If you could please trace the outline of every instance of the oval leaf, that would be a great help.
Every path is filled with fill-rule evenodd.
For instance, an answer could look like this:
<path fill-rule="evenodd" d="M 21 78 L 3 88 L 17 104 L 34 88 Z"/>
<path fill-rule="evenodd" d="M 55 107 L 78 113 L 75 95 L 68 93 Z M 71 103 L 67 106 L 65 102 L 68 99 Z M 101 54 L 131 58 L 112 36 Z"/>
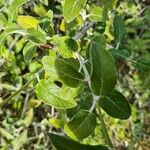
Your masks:
<path fill-rule="evenodd" d="M 39 21 L 33 17 L 31 16 L 29 16 L 19 15 L 17 19 L 17 22 L 22 28 L 27 29 L 33 28 L 37 28 L 37 27 L 39 23 Z"/>
<path fill-rule="evenodd" d="M 85 6 L 87 0 L 65 0 L 64 6 L 63 9 L 63 13 L 65 21 L 68 23 L 74 20 L 80 12 L 83 7 Z"/>
<path fill-rule="evenodd" d="M 92 90 L 95 95 L 99 95 L 102 96 L 102 97 L 107 95 L 111 92 L 114 87 L 116 83 L 116 69 L 115 62 L 113 58 L 109 53 L 108 51 L 107 51 L 98 44 L 95 42 L 91 42 L 90 49 L 90 59 L 92 68 L 91 81 L 91 86 Z"/>
<path fill-rule="evenodd" d="M 77 51 L 78 49 L 78 43 L 73 39 L 67 36 L 59 37 L 60 36 L 55 36 L 53 37 L 54 45 L 58 45 L 57 46 L 56 48 L 60 55 L 66 58 L 69 58 L 73 56 L 73 52 Z"/>
<path fill-rule="evenodd" d="M 34 57 L 37 47 L 34 43 L 30 42 L 28 42 L 24 48 L 23 51 L 24 60 L 27 62 L 29 61 Z"/>
<path fill-rule="evenodd" d="M 122 44 L 123 37 L 124 39 L 125 31 L 125 27 L 123 19 L 122 20 L 121 16 L 116 15 L 114 19 L 113 26 L 114 24 L 114 32 L 115 42 L 120 44 L 121 42 Z"/>
<path fill-rule="evenodd" d="M 120 119 L 127 119 L 129 118 L 131 114 L 131 110 L 130 106 L 128 102 L 122 93 L 118 92 L 117 90 L 113 90 L 111 94 L 110 94 L 105 98 L 101 98 L 99 102 L 99 103 L 101 107 L 106 113 L 112 117 Z"/>
<path fill-rule="evenodd" d="M 50 137 L 53 144 L 56 148 L 58 150 L 108 150 L 108 148 L 102 145 L 85 145 L 73 140 L 66 137 L 61 136 L 56 134 L 49 134 Z"/>
<path fill-rule="evenodd" d="M 80 65 L 79 67 L 79 62 L 73 58 L 69 58 L 67 59 L 60 56 L 56 58 L 55 61 L 55 66 L 59 77 L 62 81 L 62 82 L 68 86 L 72 87 L 76 87 L 80 85 L 84 77 L 83 75 L 78 72 Z"/>
<path fill-rule="evenodd" d="M 130 51 L 126 49 L 110 49 L 109 51 L 116 60 L 119 60 L 122 61 L 120 60 L 124 61 L 128 59 L 131 55 Z"/>
<path fill-rule="evenodd" d="M 96 116 L 92 113 L 89 112 L 85 110 L 79 110 L 72 119 L 72 120 L 65 125 L 64 130 L 67 134 L 69 136 L 74 139 L 80 140 L 85 138 L 89 136 L 94 130 L 96 126 Z"/>
<path fill-rule="evenodd" d="M 46 80 L 42 80 L 37 84 L 36 89 L 36 93 L 38 98 L 43 102 L 47 104 L 56 108 L 62 109 L 66 109 L 74 107 L 78 104 L 76 102 L 73 98 L 73 97 L 68 96 L 67 92 L 69 92 L 70 92 L 68 88 L 68 91 L 65 92 L 67 93 L 64 93 L 60 90 L 62 89 L 50 81 L 45 79 Z"/>
<path fill-rule="evenodd" d="M 29 39 L 33 42 L 39 44 L 47 43 L 46 42 L 46 36 L 43 34 L 44 33 L 39 30 L 34 28 L 30 28 L 32 29 L 28 29 L 27 31 L 29 35 Z"/>

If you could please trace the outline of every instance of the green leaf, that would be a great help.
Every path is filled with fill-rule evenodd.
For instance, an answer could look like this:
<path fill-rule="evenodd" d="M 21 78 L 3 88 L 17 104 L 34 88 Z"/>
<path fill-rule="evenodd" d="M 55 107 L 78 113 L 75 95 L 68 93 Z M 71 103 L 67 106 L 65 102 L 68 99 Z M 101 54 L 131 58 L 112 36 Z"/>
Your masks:
<path fill-rule="evenodd" d="M 69 136 L 72 138 L 77 140 L 81 140 L 89 136 L 94 130 L 96 126 L 96 116 L 92 113 L 89 112 L 85 110 L 79 110 L 74 116 L 71 121 L 70 121 L 65 125 L 64 130 L 67 134 Z"/>
<path fill-rule="evenodd" d="M 67 23 L 69 23 L 75 19 L 80 12 L 81 10 L 85 5 L 87 1 L 88 0 L 65 0 L 64 7 L 63 8 L 63 12 L 64 18 Z"/>
<path fill-rule="evenodd" d="M 55 60 L 55 66 L 59 77 L 62 81 L 62 82 L 68 86 L 73 87 L 78 87 L 82 82 L 84 78 L 84 76 L 80 73 L 78 72 L 80 65 L 78 61 L 76 59 L 72 58 L 64 58 L 60 56 L 58 56 Z"/>
<path fill-rule="evenodd" d="M 91 86 L 92 90 L 95 95 L 99 95 L 102 96 L 102 97 L 107 95 L 111 92 L 114 87 L 116 83 L 116 69 L 115 62 L 113 58 L 108 51 L 107 51 L 98 44 L 97 43 L 92 41 L 90 47 L 90 59 L 92 68 L 91 81 Z"/>
<path fill-rule="evenodd" d="M 114 33 L 115 41 L 118 45 L 118 43 L 121 44 L 125 34 L 125 27 L 123 19 L 122 20 L 121 16 L 116 15 L 114 19 L 113 26 L 114 24 Z"/>
<path fill-rule="evenodd" d="M 46 37 L 40 30 L 33 28 L 29 29 L 27 31 L 29 35 L 29 39 L 33 42 L 39 44 L 47 43 L 46 42 Z"/>
<path fill-rule="evenodd" d="M 37 27 L 39 23 L 39 21 L 33 17 L 31 16 L 19 15 L 17 19 L 17 22 L 22 28 L 27 29 L 33 28 L 37 28 Z"/>
<path fill-rule="evenodd" d="M 131 109 L 129 104 L 124 95 L 116 90 L 113 90 L 107 97 L 103 98 L 100 99 L 99 103 L 101 107 L 106 113 L 112 117 L 120 119 L 128 119 L 131 115 Z"/>
<path fill-rule="evenodd" d="M 44 56 L 42 59 L 42 63 L 46 72 L 51 78 L 52 81 L 57 80 L 58 80 L 58 77 L 57 72 L 55 68 L 55 63 L 54 65 L 56 55 L 55 52 L 51 52 L 49 56 Z"/>
<path fill-rule="evenodd" d="M 83 89 L 83 84 L 80 85 L 76 88 L 72 88 L 68 86 L 64 85 L 62 86 L 60 95 L 65 98 L 65 97 L 69 99 L 70 98 L 71 99 L 77 97 Z"/>
<path fill-rule="evenodd" d="M 55 134 L 49 134 L 50 137 L 53 144 L 56 148 L 58 150 L 71 150 L 69 149 L 74 150 L 108 150 L 108 148 L 102 145 L 85 145 L 71 139 Z"/>
<path fill-rule="evenodd" d="M 92 10 L 90 16 L 90 20 L 94 21 L 98 22 L 96 21 L 103 22 L 107 21 L 108 18 L 107 13 L 107 9 L 102 8 L 97 6 L 95 6 Z"/>
<path fill-rule="evenodd" d="M 96 35 L 92 40 L 93 41 L 100 45 L 102 48 L 106 49 L 106 40 L 104 35 L 98 34 L 100 35 Z M 89 46 L 86 52 L 87 58 L 91 57 L 90 56 L 89 52 L 90 54 L 90 46 Z"/>
<path fill-rule="evenodd" d="M 34 56 L 36 52 L 37 48 L 36 44 L 31 42 L 28 42 L 24 48 L 23 51 L 24 60 L 27 62 L 31 60 Z"/>
<path fill-rule="evenodd" d="M 48 26 L 49 28 L 51 24 L 53 19 L 53 12 L 54 11 L 50 10 L 46 13 L 46 15 L 40 18 L 40 24 L 39 24 L 42 29 L 44 30 L 48 29 Z"/>
<path fill-rule="evenodd" d="M 56 49 L 60 54 L 62 56 L 66 58 L 69 58 L 73 56 L 73 52 L 77 51 L 78 49 L 78 43 L 74 40 L 71 38 L 67 36 L 60 37 L 56 36 L 54 36 L 53 39 L 54 45 L 57 45 Z"/>
<path fill-rule="evenodd" d="M 0 13 L 0 26 L 2 26 L 6 24 L 7 23 L 7 19 L 6 18 L 3 14 L 4 13 Z"/>
<path fill-rule="evenodd" d="M 29 1 L 30 0 L 14 0 L 7 10 L 8 18 L 9 22 L 12 22 L 16 16 L 17 12 L 16 14 L 18 8 L 25 3 Z"/>
<path fill-rule="evenodd" d="M 150 70 L 150 59 L 149 58 L 145 58 L 143 57 L 141 58 L 140 58 L 135 62 L 137 67 L 142 70 Z"/>
<path fill-rule="evenodd" d="M 26 33 L 26 31 L 24 30 L 18 25 L 14 23 L 8 23 L 5 28 L 5 29 L 0 35 L 0 50 L 4 44 L 5 41 L 7 36 L 10 34 L 16 33 L 19 34 L 17 33 L 25 35 Z"/>
<path fill-rule="evenodd" d="M 128 59 L 131 55 L 130 51 L 126 49 L 110 49 L 109 51 L 114 58 L 118 60 L 123 60 L 124 61 Z"/>
<path fill-rule="evenodd" d="M 75 107 L 77 104 L 75 100 L 69 95 L 66 93 L 70 92 L 68 88 L 68 91 L 65 91 L 65 94 L 64 91 L 62 91 L 60 87 L 50 81 L 46 79 L 44 80 L 42 80 L 37 84 L 36 89 L 36 93 L 38 98 L 43 102 L 47 104 L 56 108 L 62 109 L 66 109 Z"/>

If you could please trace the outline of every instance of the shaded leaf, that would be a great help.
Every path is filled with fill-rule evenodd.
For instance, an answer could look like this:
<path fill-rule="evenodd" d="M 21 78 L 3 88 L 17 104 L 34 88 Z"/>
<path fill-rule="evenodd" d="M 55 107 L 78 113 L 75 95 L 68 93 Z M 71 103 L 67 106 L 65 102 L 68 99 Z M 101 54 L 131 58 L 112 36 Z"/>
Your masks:
<path fill-rule="evenodd" d="M 137 67 L 142 70 L 150 70 L 150 59 L 146 58 L 140 58 L 135 62 Z"/>
<path fill-rule="evenodd" d="M 59 77 L 62 81 L 62 82 L 68 86 L 72 87 L 76 87 L 80 85 L 83 80 L 84 76 L 80 73 L 78 71 L 80 66 L 79 62 L 75 59 L 73 58 L 69 58 L 67 59 L 60 56 L 58 56 L 55 60 L 55 66 Z"/>
<path fill-rule="evenodd" d="M 91 86 L 92 90 L 95 95 L 99 95 L 102 96 L 102 97 L 107 95 L 111 92 L 114 87 L 116 83 L 116 69 L 115 62 L 113 58 L 108 51 L 107 51 L 98 44 L 97 43 L 92 41 L 90 47 L 90 59 L 92 68 L 91 81 Z"/>
<path fill-rule="evenodd" d="M 80 140 L 85 138 L 89 136 L 94 130 L 96 126 L 96 116 L 92 113 L 89 112 L 85 110 L 79 110 L 74 116 L 71 121 L 70 121 L 65 125 L 64 130 L 67 134 L 69 136 L 74 139 Z"/>
<path fill-rule="evenodd" d="M 125 27 L 123 19 L 122 20 L 121 16 L 116 15 L 114 19 L 113 26 L 114 24 L 114 32 L 115 42 L 120 44 L 121 42 L 122 44 L 123 37 L 124 39 L 125 31 Z"/>
<path fill-rule="evenodd" d="M 108 148 L 102 145 L 85 145 L 78 142 L 62 136 L 55 134 L 49 134 L 50 137 L 54 146 L 55 146 L 57 150 L 70 150 L 71 147 L 71 150 L 108 150 Z"/>
<path fill-rule="evenodd" d="M 123 60 L 124 61 L 128 59 L 131 55 L 132 54 L 128 51 L 130 50 L 124 49 L 110 49 L 109 51 L 114 58 L 118 60 Z"/>
<path fill-rule="evenodd" d="M 116 90 L 113 90 L 107 97 L 103 98 L 100 99 L 99 103 L 101 107 L 106 113 L 112 117 L 120 119 L 128 119 L 131 115 L 131 109 L 129 104 L 124 95 Z"/>
<path fill-rule="evenodd" d="M 50 10 L 46 13 L 46 15 L 40 18 L 40 24 L 39 24 L 42 29 L 45 30 L 49 27 L 50 27 L 53 19 L 53 12 L 54 11 Z"/>
<path fill-rule="evenodd" d="M 92 40 L 93 41 L 100 45 L 101 47 L 105 49 L 106 47 L 106 40 L 104 35 L 98 34 L 100 35 L 95 36 Z M 90 46 L 89 46 L 86 52 L 87 58 L 91 57 L 90 56 Z"/>

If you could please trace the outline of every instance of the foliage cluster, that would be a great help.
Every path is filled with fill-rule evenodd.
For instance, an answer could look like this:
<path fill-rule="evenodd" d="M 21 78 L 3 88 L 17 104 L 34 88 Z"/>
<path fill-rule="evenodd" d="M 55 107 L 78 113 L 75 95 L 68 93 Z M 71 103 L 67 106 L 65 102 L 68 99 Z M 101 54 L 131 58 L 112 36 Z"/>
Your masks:
<path fill-rule="evenodd" d="M 0 96 L 0 149 L 47 149 L 70 150 L 70 146 L 74 150 L 91 150 L 124 149 L 148 149 L 150 145 L 149 127 L 150 117 L 148 113 L 150 109 L 149 99 L 150 95 L 150 53 L 149 55 L 150 34 L 148 30 L 150 23 L 150 10 L 147 1 L 137 1 L 129 0 L 125 1 L 113 0 L 101 0 L 97 1 L 89 0 L 32 0 L 0 0 Z"/>

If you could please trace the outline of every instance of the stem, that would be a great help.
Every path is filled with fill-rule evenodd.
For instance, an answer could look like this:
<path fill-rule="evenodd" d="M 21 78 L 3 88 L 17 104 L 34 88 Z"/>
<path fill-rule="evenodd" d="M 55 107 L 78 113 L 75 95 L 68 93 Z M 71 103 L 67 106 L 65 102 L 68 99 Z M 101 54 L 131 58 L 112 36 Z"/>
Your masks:
<path fill-rule="evenodd" d="M 74 40 L 78 40 L 82 38 L 89 28 L 91 28 L 94 24 L 94 22 L 92 22 L 90 23 L 84 27 L 83 28 L 82 30 L 73 37 Z"/>
<path fill-rule="evenodd" d="M 113 145 L 110 139 L 105 123 L 103 117 L 100 106 L 97 105 L 97 101 L 100 99 L 100 96 L 97 96 L 92 93 L 92 97 L 93 95 L 93 103 L 89 111 L 90 112 L 94 112 L 92 111 L 96 108 L 96 104 L 97 106 L 99 115 L 99 118 L 101 122 L 103 130 L 104 130 L 104 134 L 106 142 L 109 146 L 109 147 L 113 148 Z M 84 72 L 86 80 L 88 83 L 89 87 L 91 91 L 92 92 L 91 85 L 90 76 L 86 67 L 84 63 L 85 62 L 84 58 L 81 57 L 79 53 L 75 53 L 76 56 L 79 61 L 80 65 Z"/>
<path fill-rule="evenodd" d="M 98 96 L 92 95 L 93 97 L 93 103 L 89 111 L 89 112 L 93 112 L 93 111 L 96 107 L 98 101 L 100 97 Z"/>
<path fill-rule="evenodd" d="M 28 88 L 28 85 L 34 80 L 32 79 L 29 81 L 24 85 L 17 91 L 4 100 L 0 105 L 0 109 L 2 107 L 9 102 L 11 102 L 13 97 L 14 97 L 19 93 L 25 89 L 27 86 Z"/>
<path fill-rule="evenodd" d="M 118 42 L 116 48 L 117 50 L 119 48 L 120 44 L 120 42 Z"/>
<path fill-rule="evenodd" d="M 30 83 L 36 79 L 36 76 L 34 77 L 30 80 L 17 91 L 4 100 L 0 105 L 0 109 L 1 108 L 8 103 L 12 101 L 15 96 L 25 89 L 30 85 Z M 43 68 L 37 72 L 39 73 L 37 74 L 40 74 L 44 71 Z"/>
<path fill-rule="evenodd" d="M 113 145 L 109 136 L 108 131 L 106 127 L 106 125 L 104 121 L 102 112 L 101 111 L 101 107 L 97 105 L 98 113 L 100 115 L 98 115 L 102 125 L 102 129 L 103 129 L 106 142 L 107 143 L 109 147 L 113 148 Z"/>
<path fill-rule="evenodd" d="M 74 53 L 77 58 L 79 61 L 80 65 L 83 70 L 85 75 L 85 79 L 88 83 L 91 90 L 91 85 L 90 76 L 88 71 L 86 67 L 84 62 L 85 62 L 84 58 L 81 57 L 79 53 Z"/>

